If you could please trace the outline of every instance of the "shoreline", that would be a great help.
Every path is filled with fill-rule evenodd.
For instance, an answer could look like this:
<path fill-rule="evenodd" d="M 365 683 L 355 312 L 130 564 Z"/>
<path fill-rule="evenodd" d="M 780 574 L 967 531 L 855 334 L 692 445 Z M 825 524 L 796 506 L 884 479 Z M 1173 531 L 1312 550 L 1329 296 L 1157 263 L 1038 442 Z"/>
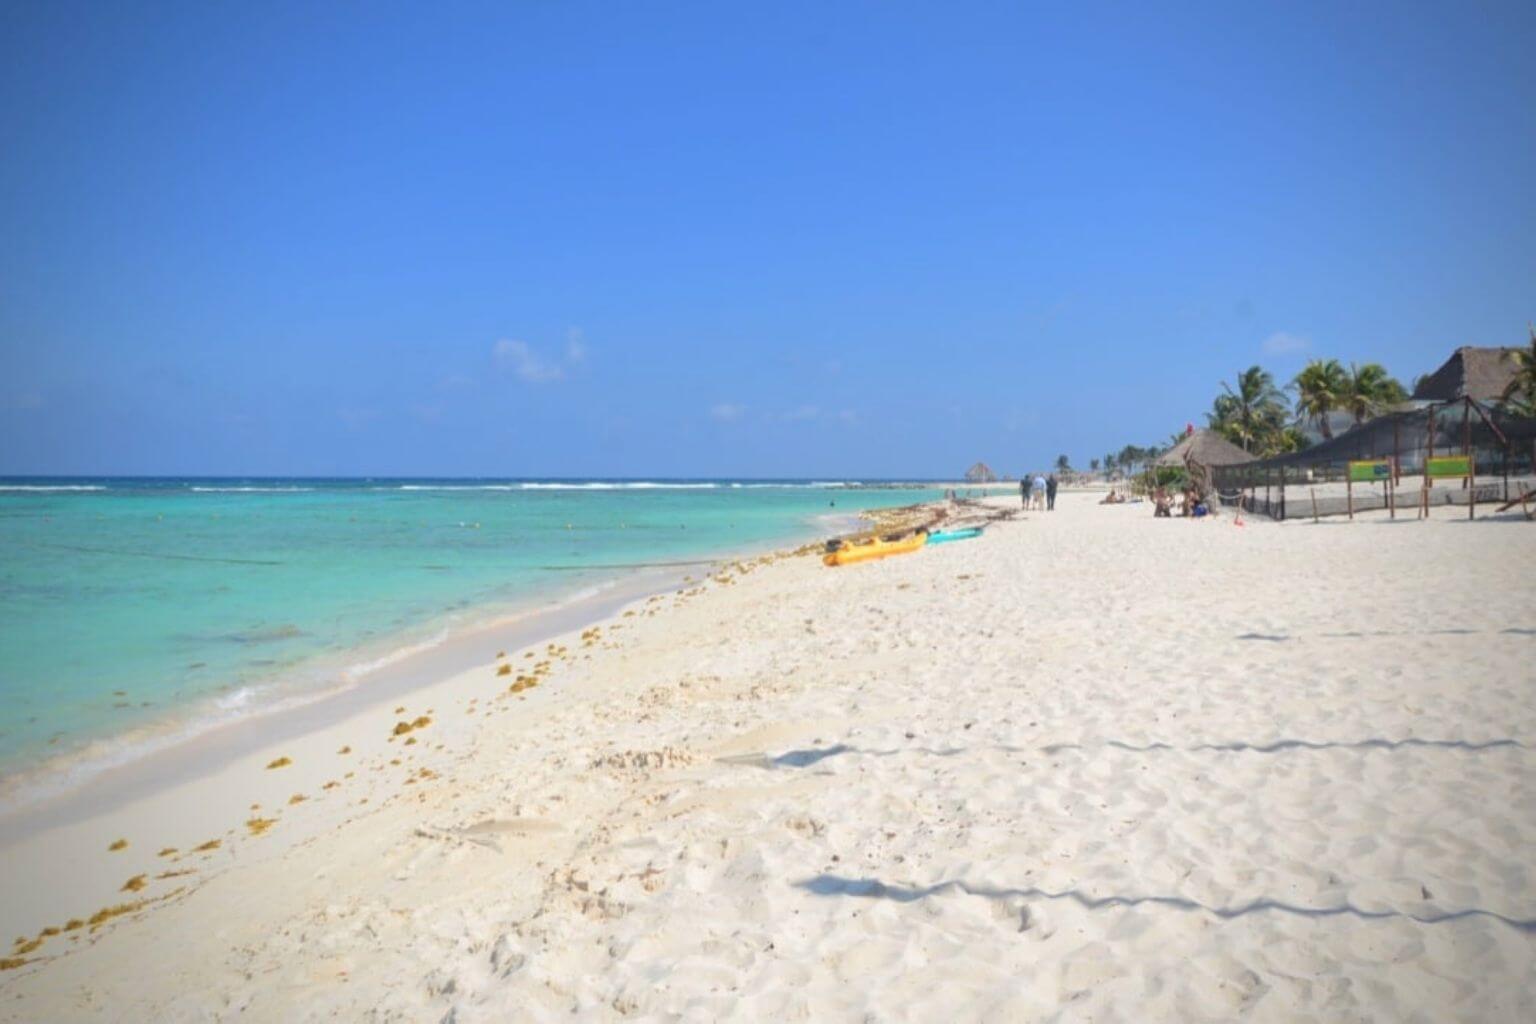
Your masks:
<path fill-rule="evenodd" d="M 183 836 L 217 833 L 222 845 L 239 840 L 244 794 L 262 797 L 249 804 L 252 822 L 271 812 L 269 780 L 249 772 L 277 756 L 306 766 L 296 773 L 281 772 L 284 784 L 306 794 L 338 783 L 333 771 L 315 771 L 314 762 L 338 735 L 348 737 L 339 747 L 362 757 L 382 755 L 387 747 L 350 738 L 363 731 L 392 744 L 391 729 L 406 706 L 435 715 L 437 704 L 463 700 L 464 693 L 481 688 L 494 665 L 513 664 L 520 679 L 522 661 L 560 649 L 593 630 L 619 630 L 629 616 L 653 614 L 651 606 L 670 597 L 677 604 L 722 586 L 733 574 L 808 552 L 833 528 L 839 537 L 879 516 L 912 517 L 943 503 L 925 502 L 910 506 L 864 508 L 814 517 L 795 538 L 755 544 L 677 565 L 631 569 L 581 589 L 578 599 L 530 603 L 522 611 L 465 624 L 444 640 L 389 662 L 358 681 L 286 704 L 263 707 L 186 735 L 0 813 L 0 848 L 13 862 L 0 884 L 6 915 L 0 926 L 23 932 L 59 925 L 55 895 L 48 886 L 17 886 L 18 879 L 65 876 L 106 907 L 122 881 L 94 856 L 119 832 L 149 829 L 174 838 L 178 851 L 198 844 Z M 551 697 L 532 690 L 521 697 L 535 716 Z M 267 848 L 280 850 L 298 839 L 291 834 Z M 148 869 L 167 866 L 135 858 L 133 867 Z M 218 871 L 206 855 L 199 870 Z M 87 900 L 75 909 L 83 914 L 93 901 Z M 189 854 L 179 853 L 169 863 L 175 865 Z"/>
<path fill-rule="evenodd" d="M 618 605 L 679 586 L 708 569 L 813 542 L 835 522 L 840 530 L 851 532 L 868 508 L 816 516 L 785 537 L 684 560 L 574 566 L 568 572 L 588 577 L 575 584 L 532 591 L 514 602 L 463 607 L 353 649 L 309 656 L 269 679 L 235 685 L 213 696 L 202 697 L 152 720 L 105 735 L 85 738 L 79 747 L 43 758 L 31 769 L 0 775 L 0 850 L 46 822 L 81 820 L 80 805 L 99 795 L 144 797 L 155 779 L 162 787 L 228 758 L 215 739 L 229 736 L 235 749 L 251 749 L 248 734 L 265 725 L 275 726 L 279 736 L 322 726 L 339 716 L 407 694 L 412 687 L 401 678 L 424 669 L 427 680 L 443 679 L 467 668 L 466 655 L 488 634 L 503 637 L 501 645 L 523 646 L 609 617 Z M 242 690 L 271 691 L 275 696 L 247 707 L 223 708 L 222 701 Z M 330 678 L 328 683 L 286 693 L 282 689 L 282 678 L 301 674 Z"/>

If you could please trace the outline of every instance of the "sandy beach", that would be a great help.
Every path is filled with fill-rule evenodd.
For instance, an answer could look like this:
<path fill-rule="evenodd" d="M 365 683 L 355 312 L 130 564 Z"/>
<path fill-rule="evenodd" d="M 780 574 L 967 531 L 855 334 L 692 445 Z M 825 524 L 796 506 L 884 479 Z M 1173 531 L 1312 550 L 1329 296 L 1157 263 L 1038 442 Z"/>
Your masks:
<path fill-rule="evenodd" d="M 1154 520 L 1147 505 L 1098 506 L 1092 494 L 1065 492 L 1056 510 L 995 524 L 979 539 L 835 570 L 810 557 L 759 557 L 522 648 L 491 632 L 475 665 L 266 743 L 251 742 L 200 778 L 176 778 L 6 838 L 0 905 L 16 942 L 0 979 L 0 1020 L 452 1020 L 678 1018 L 694 1020 L 1529 1020 L 1536 1011 L 1536 576 L 1536 530 L 1520 518 L 1266 522 Z"/>

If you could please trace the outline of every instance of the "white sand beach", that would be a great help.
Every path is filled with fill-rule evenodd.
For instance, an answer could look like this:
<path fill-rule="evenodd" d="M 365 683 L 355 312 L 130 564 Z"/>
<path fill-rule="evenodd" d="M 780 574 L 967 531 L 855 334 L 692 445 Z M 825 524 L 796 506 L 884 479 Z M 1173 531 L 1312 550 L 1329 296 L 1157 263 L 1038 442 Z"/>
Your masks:
<path fill-rule="evenodd" d="M 756 560 L 679 594 L 639 600 L 596 627 L 498 657 L 493 636 L 478 667 L 242 754 L 207 776 L 179 780 L 15 838 L 3 849 L 0 918 L 19 938 L 0 977 L 0 1020 L 751 1020 L 1518 1021 L 1536 1018 L 1536 531 L 1520 517 L 1304 521 L 1154 520 L 1147 505 L 1100 506 L 1090 494 L 1062 493 L 1057 510 L 993 525 L 982 538 L 836 570 L 808 556 Z"/>

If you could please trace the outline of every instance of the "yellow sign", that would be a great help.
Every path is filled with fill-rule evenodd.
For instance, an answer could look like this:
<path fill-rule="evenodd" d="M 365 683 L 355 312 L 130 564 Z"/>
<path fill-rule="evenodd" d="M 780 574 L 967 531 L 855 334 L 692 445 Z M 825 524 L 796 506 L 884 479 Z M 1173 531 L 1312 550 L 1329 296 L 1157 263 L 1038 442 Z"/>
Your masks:
<path fill-rule="evenodd" d="M 1350 461 L 1348 465 L 1349 473 L 1349 479 L 1353 482 L 1377 482 L 1391 478 L 1391 465 L 1390 460 L 1366 460 Z"/>
<path fill-rule="evenodd" d="M 1447 477 L 1460 478 L 1465 478 L 1471 475 L 1471 460 L 1467 455 L 1428 458 L 1425 462 L 1425 476 L 1430 479 Z"/>

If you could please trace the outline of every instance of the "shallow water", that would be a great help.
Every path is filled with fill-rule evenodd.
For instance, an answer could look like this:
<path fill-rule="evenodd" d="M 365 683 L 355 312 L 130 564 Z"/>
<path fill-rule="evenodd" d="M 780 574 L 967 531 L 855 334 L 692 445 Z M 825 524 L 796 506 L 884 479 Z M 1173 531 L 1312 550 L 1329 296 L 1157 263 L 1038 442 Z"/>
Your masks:
<path fill-rule="evenodd" d="M 808 482 L 707 482 L 135 479 L 27 480 L 0 481 L 0 776 L 151 726 L 227 717 L 364 679 L 369 670 L 478 621 L 579 595 L 645 565 L 696 560 L 831 532 L 828 516 L 937 498 L 936 489 L 836 487 Z"/>

